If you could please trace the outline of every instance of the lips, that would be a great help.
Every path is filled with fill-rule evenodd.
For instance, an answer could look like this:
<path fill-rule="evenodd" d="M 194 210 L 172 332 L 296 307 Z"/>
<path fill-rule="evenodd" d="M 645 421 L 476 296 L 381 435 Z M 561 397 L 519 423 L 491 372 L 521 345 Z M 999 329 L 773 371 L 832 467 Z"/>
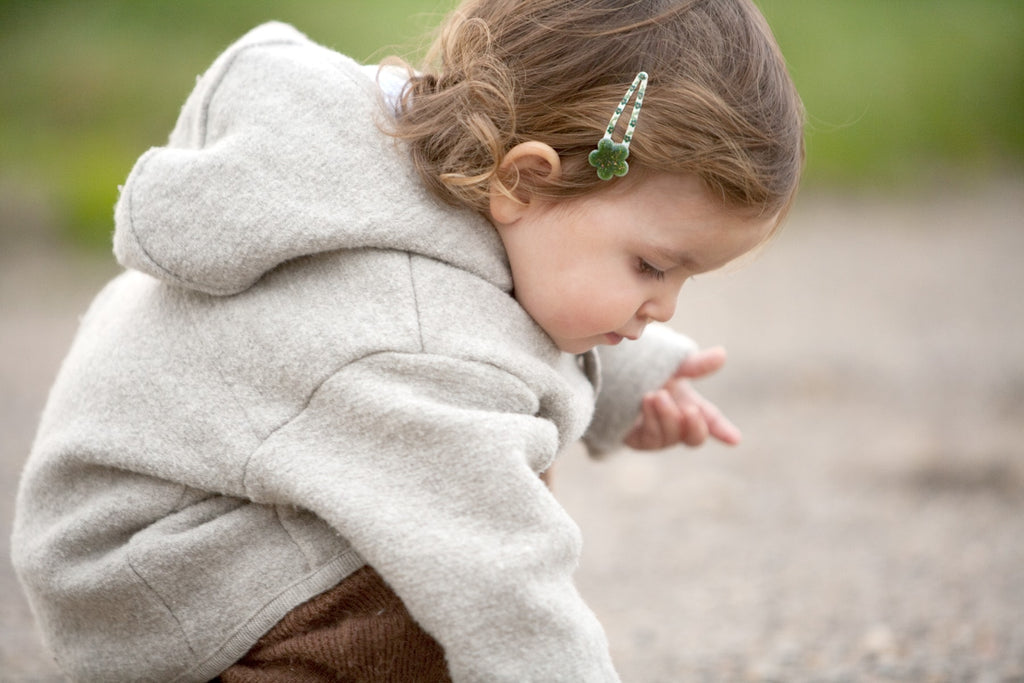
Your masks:
<path fill-rule="evenodd" d="M 629 334 L 607 333 L 605 336 L 607 344 L 615 345 L 624 340 L 637 341 L 642 334 L 643 330 L 641 330 L 637 335 Z"/>

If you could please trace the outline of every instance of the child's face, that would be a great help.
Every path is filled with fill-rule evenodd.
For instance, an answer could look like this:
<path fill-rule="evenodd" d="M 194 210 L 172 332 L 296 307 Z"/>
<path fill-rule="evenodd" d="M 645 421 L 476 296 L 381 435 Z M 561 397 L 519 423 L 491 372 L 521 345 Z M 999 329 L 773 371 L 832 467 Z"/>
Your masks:
<path fill-rule="evenodd" d="M 533 200 L 514 221 L 497 225 L 510 262 L 517 301 L 564 352 L 581 353 L 601 344 L 616 344 L 624 338 L 638 338 L 649 321 L 668 321 L 673 315 L 681 287 L 689 277 L 721 267 L 766 240 L 776 217 L 745 217 L 715 201 L 696 177 L 652 172 L 631 183 L 621 183 L 591 195 L 557 202 Z"/>

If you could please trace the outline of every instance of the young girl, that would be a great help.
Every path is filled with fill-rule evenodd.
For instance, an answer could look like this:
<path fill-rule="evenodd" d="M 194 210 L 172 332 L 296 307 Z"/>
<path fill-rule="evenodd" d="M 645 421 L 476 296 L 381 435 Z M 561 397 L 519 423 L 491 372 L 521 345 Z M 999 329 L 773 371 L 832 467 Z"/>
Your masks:
<path fill-rule="evenodd" d="M 651 322 L 669 320 L 684 281 L 747 252 L 770 236 L 795 193 L 802 162 L 801 106 L 765 22 L 749 0 L 468 0 L 449 19 L 423 72 L 367 69 L 278 23 L 259 27 L 227 50 L 200 80 L 166 145 L 143 154 L 123 187 L 116 211 L 115 253 L 126 269 L 95 299 L 55 383 L 19 490 L 12 556 L 39 623 L 62 668 L 75 680 L 244 681 L 617 681 L 603 631 L 572 585 L 581 545 L 577 528 L 539 478 L 564 446 L 582 437 L 592 452 L 738 439 L 736 429 L 686 382 L 719 368 L 724 359 Z"/>

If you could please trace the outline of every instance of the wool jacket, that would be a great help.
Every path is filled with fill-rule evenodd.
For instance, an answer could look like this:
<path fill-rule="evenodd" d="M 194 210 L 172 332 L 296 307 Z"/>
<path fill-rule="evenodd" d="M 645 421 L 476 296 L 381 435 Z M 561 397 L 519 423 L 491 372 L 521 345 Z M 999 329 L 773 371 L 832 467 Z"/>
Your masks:
<path fill-rule="evenodd" d="M 617 681 L 603 630 L 572 584 L 582 541 L 577 527 L 538 478 L 564 447 L 582 437 L 595 453 L 614 449 L 636 416 L 641 394 L 663 383 L 693 344 L 662 328 L 642 340 L 578 356 L 562 353 L 514 300 L 510 271 L 500 239 L 486 217 L 438 202 L 423 188 L 402 146 L 379 130 L 386 111 L 377 85 L 358 64 L 280 23 L 254 29 L 218 58 L 188 98 L 167 145 L 144 153 L 131 171 L 116 206 L 115 255 L 126 269 L 99 294 L 85 315 L 51 392 L 18 490 L 12 559 L 45 638 L 69 678 L 92 681 L 204 681 L 226 669 L 289 611 L 369 563 L 392 586 L 417 621 L 443 645 L 454 681 Z"/>

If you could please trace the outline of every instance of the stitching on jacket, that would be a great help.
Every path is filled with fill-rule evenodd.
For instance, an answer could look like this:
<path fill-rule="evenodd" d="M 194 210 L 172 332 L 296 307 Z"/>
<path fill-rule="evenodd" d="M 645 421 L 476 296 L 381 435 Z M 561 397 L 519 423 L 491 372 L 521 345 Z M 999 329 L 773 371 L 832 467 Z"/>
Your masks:
<path fill-rule="evenodd" d="M 365 564 L 353 547 L 346 550 L 322 563 L 317 567 L 284 587 L 275 595 L 265 600 L 258 611 L 245 622 L 240 625 L 212 650 L 207 657 L 197 662 L 189 669 L 179 674 L 173 681 L 194 680 L 195 673 L 207 666 L 210 661 L 223 655 L 225 647 L 235 639 L 243 632 L 249 629 L 255 616 L 263 613 L 266 609 L 298 586 L 315 579 L 338 563 L 343 564 L 350 561 L 357 566 L 350 568 L 346 576 Z M 331 586 L 325 586 L 322 590 L 328 590 Z"/>
<path fill-rule="evenodd" d="M 126 564 L 129 569 L 159 602 L 174 621 L 181 635 L 182 640 L 188 649 L 192 658 L 196 658 L 198 654 L 190 642 L 187 634 L 180 620 L 176 614 L 167 603 L 164 598 L 142 575 L 136 568 L 133 563 L 130 550 L 126 555 Z"/>
<path fill-rule="evenodd" d="M 419 341 L 419 351 L 423 352 L 425 349 L 422 320 L 422 316 L 420 315 L 419 302 L 416 285 L 416 280 L 413 265 L 413 253 L 407 253 L 408 261 L 410 286 L 413 300 L 413 308 L 416 319 L 418 339 Z"/>
<path fill-rule="evenodd" d="M 241 46 L 227 59 L 220 72 L 213 81 L 205 94 L 199 106 L 197 126 L 199 148 L 205 147 L 208 124 L 210 106 L 218 90 L 239 57 L 252 49 L 279 46 L 303 46 L 302 42 L 292 39 L 275 39 Z"/>
<path fill-rule="evenodd" d="M 150 158 L 157 156 L 169 149 L 180 149 L 176 147 L 160 147 L 151 149 L 141 157 L 125 185 L 131 187 L 128 196 L 128 214 L 129 228 L 137 248 L 151 264 L 172 279 L 181 283 L 196 287 L 201 285 L 203 289 L 221 295 L 233 293 L 230 288 L 211 288 L 206 284 L 176 273 L 159 263 L 144 245 L 135 227 L 134 214 L 134 193 L 137 182 L 130 182 L 135 178 L 141 177 L 144 169 Z M 213 98 L 231 70 L 239 56 L 251 49 L 278 46 L 292 46 L 301 47 L 303 43 L 293 39 L 276 39 L 242 46 L 229 57 L 205 93 L 198 107 L 196 127 L 198 136 L 198 151 L 206 146 L 209 112 Z"/>
<path fill-rule="evenodd" d="M 145 578 L 134 565 L 132 557 L 131 542 L 126 547 L 126 563 L 131 572 L 136 576 L 157 599 L 174 621 L 182 635 L 182 639 L 192 656 L 196 657 L 197 653 L 191 644 L 187 634 L 180 620 L 177 615 L 164 598 Z M 191 488 L 184 484 L 179 484 L 181 490 L 175 501 L 169 507 L 168 511 L 160 516 L 160 519 L 164 519 L 173 514 L 180 512 Z"/>
<path fill-rule="evenodd" d="M 243 418 L 245 424 L 251 433 L 255 442 L 253 452 L 258 449 L 263 440 L 257 427 L 251 418 L 245 404 L 240 398 L 233 383 L 229 382 L 226 376 L 219 355 L 211 351 L 213 347 L 195 320 L 195 307 L 185 305 L 184 309 L 191 329 L 192 336 L 199 340 L 211 361 L 217 373 L 220 383 L 227 391 L 231 397 L 236 408 Z M 252 457 L 250 452 L 242 471 L 238 484 L 244 493 L 245 489 L 245 472 L 248 465 L 248 457 Z M 207 296 L 196 292 L 191 292 L 187 294 L 177 294 L 181 296 L 192 296 L 196 297 Z"/>
<path fill-rule="evenodd" d="M 496 363 L 479 359 L 459 357 L 422 351 L 412 352 L 390 349 L 372 351 L 362 356 L 349 361 L 326 376 L 310 393 L 304 405 L 294 416 L 277 427 L 262 442 L 269 441 L 279 431 L 285 428 L 304 414 L 316 396 L 320 393 L 324 386 L 330 382 L 338 375 L 350 368 L 379 356 L 386 355 L 423 357 L 421 358 L 437 357 L 471 365 L 485 366 L 518 382 L 526 392 L 532 395 L 540 401 L 540 397 L 534 389 L 522 378 Z M 245 490 L 244 479 L 247 473 L 249 461 L 262 444 L 261 442 L 246 461 L 246 471 L 243 475 L 243 490 Z"/>
<path fill-rule="evenodd" d="M 307 552 L 305 547 L 297 540 L 289 525 L 282 516 L 282 505 L 273 505 L 274 516 L 278 524 L 303 558 L 309 571 L 315 567 L 315 563 L 313 557 Z"/>
<path fill-rule="evenodd" d="M 239 400 L 235 397 L 240 409 L 246 416 L 247 423 L 255 436 L 257 442 L 246 458 L 242 470 L 240 486 L 245 495 L 249 496 L 247 480 L 250 463 L 258 450 L 280 430 L 285 428 L 295 420 L 300 418 L 306 411 L 317 394 L 321 391 L 322 387 L 338 374 L 350 366 L 377 355 L 389 353 L 404 354 L 411 352 L 395 349 L 373 350 L 361 357 L 351 359 L 341 366 L 329 371 L 321 381 L 311 389 L 300 409 L 291 417 L 270 430 L 263 438 L 249 419 L 248 414 Z M 425 349 L 422 325 L 413 272 L 412 261 L 414 254 L 407 253 L 407 262 L 409 269 L 410 288 L 412 293 L 412 306 L 416 321 L 416 331 L 418 348 L 415 355 L 425 353 Z M 221 374 L 222 380 L 226 382 Z M 220 368 L 218 363 L 218 373 Z"/>
<path fill-rule="evenodd" d="M 154 148 L 142 155 L 133 169 L 124 187 L 128 189 L 127 198 L 127 207 L 129 231 L 133 237 L 134 245 L 152 266 L 174 279 L 184 281 L 157 261 L 145 246 L 135 226 L 134 196 L 137 183 L 132 180 L 142 176 L 145 168 L 150 160 L 161 152 L 161 148 Z"/>

